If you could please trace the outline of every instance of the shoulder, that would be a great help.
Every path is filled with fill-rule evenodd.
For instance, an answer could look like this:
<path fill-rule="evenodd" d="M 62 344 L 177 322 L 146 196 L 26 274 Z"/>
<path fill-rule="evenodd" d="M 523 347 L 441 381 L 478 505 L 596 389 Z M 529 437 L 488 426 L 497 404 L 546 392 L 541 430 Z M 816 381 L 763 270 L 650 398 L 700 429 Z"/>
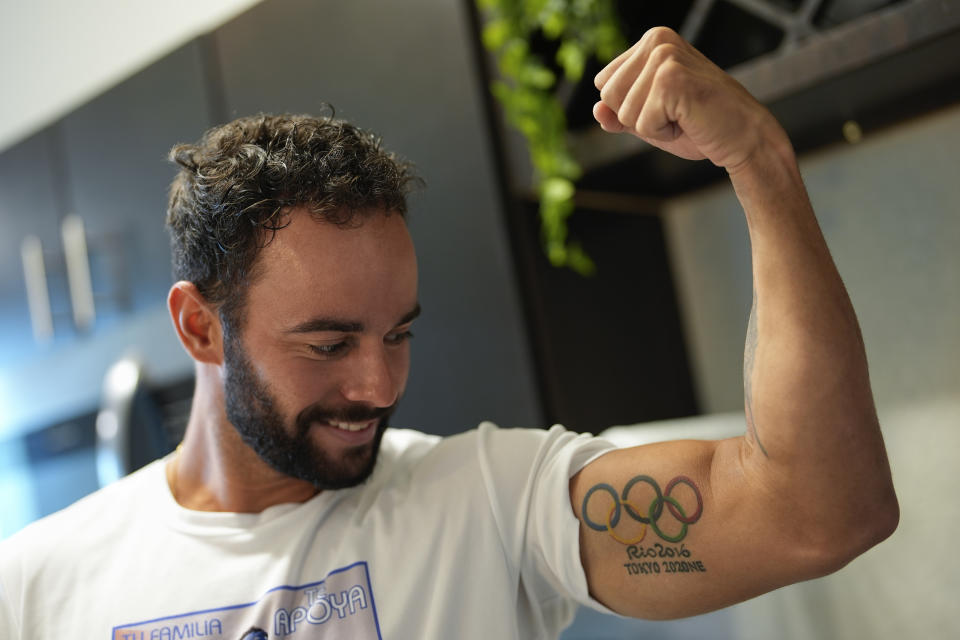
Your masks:
<path fill-rule="evenodd" d="M 549 429 L 502 429 L 491 423 L 483 423 L 477 430 L 478 450 L 483 464 L 496 476 L 518 469 L 541 475 L 550 471 L 568 479 L 583 467 L 597 457 L 615 448 L 610 442 L 592 435 L 573 432 L 560 425 L 555 425 Z"/>
<path fill-rule="evenodd" d="M 525 467 L 561 456 L 577 470 L 599 455 L 615 447 L 611 443 L 588 434 L 578 434 L 556 424 L 551 429 L 521 428 L 502 428 L 491 422 L 483 422 L 476 428 L 451 436 L 442 437 L 408 429 L 391 428 L 384 435 L 381 453 L 382 467 L 413 467 L 421 465 L 470 464 L 505 466 L 522 463 Z"/>
<path fill-rule="evenodd" d="M 441 437 L 404 429 L 390 429 L 385 433 L 380 458 L 373 482 L 377 489 L 401 490 L 440 481 L 449 482 L 455 478 L 461 484 L 472 478 L 477 489 L 496 493 L 505 492 L 516 496 L 529 491 L 539 481 L 549 477 L 565 487 L 568 479 L 592 460 L 615 447 L 611 443 L 591 435 L 572 432 L 558 425 L 548 429 L 502 428 L 490 422 L 483 422 L 476 428 L 453 436 Z"/>

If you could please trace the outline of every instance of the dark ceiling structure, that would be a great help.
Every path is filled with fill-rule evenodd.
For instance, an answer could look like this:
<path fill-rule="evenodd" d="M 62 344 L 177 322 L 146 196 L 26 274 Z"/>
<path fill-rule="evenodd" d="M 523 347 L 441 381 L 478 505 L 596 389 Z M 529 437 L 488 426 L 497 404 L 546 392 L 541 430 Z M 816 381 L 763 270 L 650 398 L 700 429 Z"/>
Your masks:
<path fill-rule="evenodd" d="M 800 153 L 842 140 L 854 142 L 864 133 L 960 100 L 960 0 L 688 0 L 674 3 L 620 2 L 619 7 L 629 39 L 636 39 L 649 27 L 660 24 L 672 27 L 740 81 L 757 98 L 768 105 L 787 130 Z M 589 69 L 585 80 L 571 92 L 568 108 L 575 155 L 588 171 L 581 187 L 616 192 L 631 191 L 662 198 L 686 191 L 722 176 L 711 167 L 684 163 L 655 152 L 634 137 L 602 135 L 588 118 L 595 95 Z M 629 176 L 629 184 L 619 182 L 618 175 Z M 637 175 L 648 177 L 638 186 Z"/>

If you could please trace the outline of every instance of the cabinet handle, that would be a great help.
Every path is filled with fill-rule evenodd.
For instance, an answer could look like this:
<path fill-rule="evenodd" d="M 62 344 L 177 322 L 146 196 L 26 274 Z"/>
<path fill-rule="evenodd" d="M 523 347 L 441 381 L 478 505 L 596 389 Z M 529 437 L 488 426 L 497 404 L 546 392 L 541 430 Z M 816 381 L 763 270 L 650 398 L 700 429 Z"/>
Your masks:
<path fill-rule="evenodd" d="M 65 217 L 61 226 L 61 232 L 67 271 L 71 302 L 75 326 L 80 330 L 86 330 L 92 327 L 95 321 L 95 310 L 87 248 L 83 222 L 80 216 L 73 214 Z"/>
<path fill-rule="evenodd" d="M 21 246 L 21 253 L 31 321 L 34 336 L 37 342 L 43 344 L 48 343 L 53 339 L 54 333 L 52 314 L 47 284 L 42 245 L 38 237 L 31 235 L 23 239 Z"/>

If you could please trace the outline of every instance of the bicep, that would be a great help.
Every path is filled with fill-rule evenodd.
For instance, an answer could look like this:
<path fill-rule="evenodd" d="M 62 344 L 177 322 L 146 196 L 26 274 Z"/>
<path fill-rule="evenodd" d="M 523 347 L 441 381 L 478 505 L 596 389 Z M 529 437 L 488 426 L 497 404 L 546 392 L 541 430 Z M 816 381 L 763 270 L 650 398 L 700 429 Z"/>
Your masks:
<path fill-rule="evenodd" d="M 591 595 L 613 610 L 624 615 L 660 619 L 695 615 L 733 604 L 807 576 L 801 574 L 807 566 L 788 526 L 790 505 L 778 505 L 774 493 L 765 489 L 760 477 L 743 463 L 745 441 L 738 438 L 720 441 L 676 441 L 613 451 L 595 460 L 570 479 L 571 504 L 580 522 L 580 552 Z"/>

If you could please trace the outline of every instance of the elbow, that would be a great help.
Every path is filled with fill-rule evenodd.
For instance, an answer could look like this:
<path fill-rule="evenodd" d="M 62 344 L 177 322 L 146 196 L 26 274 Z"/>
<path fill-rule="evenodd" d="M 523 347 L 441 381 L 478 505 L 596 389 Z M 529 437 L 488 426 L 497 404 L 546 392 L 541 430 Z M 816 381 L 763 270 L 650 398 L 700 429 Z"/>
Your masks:
<path fill-rule="evenodd" d="M 886 483 L 883 488 L 877 490 L 872 501 L 861 503 L 859 509 L 852 509 L 853 518 L 848 521 L 846 535 L 850 542 L 847 552 L 848 562 L 891 536 L 897 528 L 900 520 L 900 509 L 898 500 L 891 481 Z"/>
<path fill-rule="evenodd" d="M 852 512 L 852 517 L 832 527 L 825 528 L 829 535 L 819 537 L 812 554 L 812 577 L 820 577 L 837 571 L 873 547 L 890 537 L 897 529 L 900 517 L 900 507 L 892 485 L 887 492 L 868 506 L 864 505 Z"/>
<path fill-rule="evenodd" d="M 861 547 L 852 555 L 854 557 L 885 540 L 895 532 L 899 524 L 900 516 L 900 509 L 898 500 L 894 490 L 891 485 L 889 489 L 872 512 L 864 526 Z"/>
<path fill-rule="evenodd" d="M 892 487 L 891 487 L 882 509 L 874 519 L 874 526 L 873 528 L 874 536 L 867 548 L 871 547 L 890 537 L 896 530 L 899 524 L 900 516 L 900 509 L 898 499 Z"/>

